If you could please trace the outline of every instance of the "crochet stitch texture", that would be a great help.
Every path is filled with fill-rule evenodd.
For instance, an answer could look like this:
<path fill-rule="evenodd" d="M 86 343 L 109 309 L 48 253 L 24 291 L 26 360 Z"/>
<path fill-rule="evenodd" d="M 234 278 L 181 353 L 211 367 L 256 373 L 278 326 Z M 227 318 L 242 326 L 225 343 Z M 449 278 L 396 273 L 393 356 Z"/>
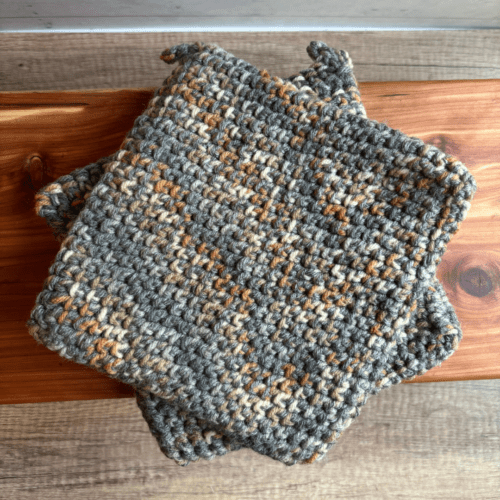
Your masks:
<path fill-rule="evenodd" d="M 162 452 L 178 464 L 183 466 L 200 459 L 210 460 L 217 456 L 225 455 L 229 450 L 241 449 L 241 444 L 218 431 L 213 426 L 179 410 L 158 396 L 136 390 L 136 401 L 153 435 L 156 439 Z M 346 51 L 333 49 L 321 42 L 312 42 L 307 48 L 308 55 L 316 62 L 298 74 L 285 79 L 294 83 L 298 87 L 308 86 L 320 95 L 332 98 L 337 105 L 352 112 L 366 116 L 366 112 L 360 100 L 359 90 L 353 72 L 352 62 Z M 74 220 L 83 207 L 84 202 L 104 172 L 104 164 L 111 161 L 111 157 L 105 157 L 92 164 L 61 177 L 41 190 L 36 196 L 36 211 L 39 216 L 44 217 L 59 241 L 65 239 Z"/>
<path fill-rule="evenodd" d="M 414 368 L 402 361 L 412 349 L 406 331 L 417 307 L 418 282 L 429 283 L 450 238 L 466 214 L 476 187 L 473 178 L 458 160 L 386 126 L 349 113 L 308 91 L 262 72 L 213 45 L 183 44 L 163 53 L 167 62 L 186 61 L 172 77 L 176 81 L 169 94 L 160 88 L 95 187 L 63 243 L 31 317 L 30 334 L 65 357 L 92 366 L 163 399 L 220 428 L 227 435 L 250 440 L 250 447 L 288 464 L 313 461 L 324 454 L 359 412 L 367 397 L 392 384 Z M 430 364 L 452 353 L 459 343 L 459 329 L 436 322 L 450 333 L 434 340 Z"/>
<path fill-rule="evenodd" d="M 164 454 L 180 465 L 186 465 L 201 458 L 209 460 L 233 450 L 241 449 L 242 445 L 219 432 L 210 425 L 180 411 L 158 396 L 136 390 L 137 404 Z M 443 361 L 439 356 L 450 354 L 442 349 L 437 357 L 435 348 L 443 334 L 451 332 L 439 329 L 438 318 L 442 325 L 452 325 L 459 333 L 460 327 L 453 309 L 448 301 L 438 280 L 434 278 L 430 287 L 419 281 L 419 290 L 416 294 L 418 306 L 406 330 L 415 354 L 404 352 L 405 363 L 399 360 L 399 368 L 406 365 L 406 369 L 400 378 L 413 378 L 414 371 L 421 372 Z M 336 96 L 336 103 L 351 112 L 367 116 L 364 107 L 359 100 L 360 96 L 352 69 L 352 62 L 345 51 L 332 49 L 322 42 L 311 42 L 307 50 L 312 59 L 316 61 L 311 67 L 287 79 L 299 87 L 307 85 L 321 95 L 327 97 Z M 104 172 L 104 164 L 110 162 L 111 158 L 107 157 L 60 178 L 43 189 L 36 196 L 36 208 L 38 215 L 45 218 L 60 242 L 65 238 L 74 220 L 83 207 L 84 202 Z M 414 370 L 408 369 L 410 363 Z"/>

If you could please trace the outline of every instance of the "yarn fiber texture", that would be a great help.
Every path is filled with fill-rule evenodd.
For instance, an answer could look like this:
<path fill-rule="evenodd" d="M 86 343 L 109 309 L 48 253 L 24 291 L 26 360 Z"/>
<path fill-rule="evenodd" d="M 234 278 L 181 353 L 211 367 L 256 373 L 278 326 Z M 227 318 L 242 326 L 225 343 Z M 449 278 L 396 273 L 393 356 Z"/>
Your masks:
<path fill-rule="evenodd" d="M 168 92 L 160 87 L 96 185 L 61 246 L 28 324 L 33 337 L 64 357 L 91 366 L 162 399 L 220 429 L 228 437 L 246 440 L 251 448 L 288 464 L 310 462 L 322 457 L 358 413 L 368 396 L 400 380 L 407 372 L 427 365 L 405 364 L 415 351 L 406 333 L 417 308 L 418 283 L 429 285 L 448 241 L 464 218 L 476 187 L 472 176 L 458 160 L 384 125 L 347 112 L 315 92 L 268 75 L 212 44 L 179 45 L 162 54 L 166 62 L 183 62 L 171 77 Z M 454 325 L 435 322 L 446 334 L 432 338 L 432 351 L 441 354 L 425 358 L 430 365 L 457 348 L 461 333 Z"/>
<path fill-rule="evenodd" d="M 212 426 L 178 410 L 160 397 L 152 394 L 135 391 L 137 403 L 163 453 L 180 465 L 186 465 L 201 458 L 209 460 L 233 450 L 241 449 L 242 445 L 221 433 Z M 392 369 L 406 368 L 400 379 L 414 377 L 413 373 L 422 372 L 440 363 L 445 355 L 451 352 L 441 348 L 440 352 L 434 349 L 443 335 L 451 333 L 447 330 L 440 330 L 436 318 L 443 325 L 453 325 L 454 330 L 460 331 L 458 320 L 438 280 L 434 277 L 429 286 L 419 281 L 420 291 L 416 293 L 418 306 L 406 330 L 408 341 L 416 354 L 403 352 L 398 366 L 392 365 Z M 337 105 L 357 114 L 366 116 L 352 68 L 352 62 L 345 51 L 332 49 L 322 42 L 311 42 L 307 50 L 311 58 L 316 61 L 311 67 L 286 79 L 301 88 L 306 85 L 324 97 L 335 96 Z M 41 190 L 36 197 L 36 209 L 39 216 L 44 217 L 60 242 L 65 238 L 74 220 L 83 207 L 84 202 L 104 172 L 104 164 L 111 161 L 111 157 L 105 157 L 92 164 L 61 177 Z"/>
<path fill-rule="evenodd" d="M 208 423 L 199 420 L 179 410 L 158 396 L 136 390 L 135 394 L 137 403 L 150 429 L 164 455 L 172 459 L 179 465 L 187 465 L 200 459 L 212 460 L 216 456 L 225 455 L 228 451 L 240 449 L 243 445 L 223 434 Z M 366 116 L 366 112 L 361 102 L 357 82 L 354 75 L 352 62 L 347 52 L 330 48 L 322 42 L 311 42 L 307 49 L 308 55 L 316 62 L 308 68 L 285 79 L 294 83 L 299 88 L 308 86 L 320 95 L 332 98 L 336 105 L 352 112 Z M 58 241 L 64 240 L 74 220 L 82 209 L 85 201 L 104 172 L 104 164 L 111 161 L 111 157 L 104 157 L 94 163 L 75 170 L 43 188 L 36 196 L 36 213 L 47 221 Z"/>

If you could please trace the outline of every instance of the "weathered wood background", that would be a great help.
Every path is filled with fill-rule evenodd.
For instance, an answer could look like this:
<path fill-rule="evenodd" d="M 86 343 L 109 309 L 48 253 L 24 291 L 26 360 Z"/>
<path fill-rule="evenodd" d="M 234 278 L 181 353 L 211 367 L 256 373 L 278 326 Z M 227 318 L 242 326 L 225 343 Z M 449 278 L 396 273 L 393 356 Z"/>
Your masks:
<path fill-rule="evenodd" d="M 0 499 L 30 499 L 188 499 L 201 498 L 214 499 L 305 499 L 355 498 L 364 499 L 500 499 L 500 379 L 400 385 L 373 397 L 323 462 L 290 468 L 246 450 L 180 468 L 163 457 L 132 399 L 0 405 Z M 500 78 L 500 31 L 486 31 L 327 33 L 163 33 L 123 34 L 0 34 L 0 90 L 46 90 L 153 87 L 163 78 L 165 66 L 158 58 L 159 51 L 174 43 L 197 40 L 213 41 L 248 61 L 284 77 L 311 64 L 304 47 L 315 39 L 350 51 L 358 81 L 421 80 Z M 4 137 L 1 148 L 9 148 Z M 0 245 L 8 245 L 4 236 Z"/>
<path fill-rule="evenodd" d="M 477 3 L 466 0 L 450 0 L 443 2 L 428 0 L 383 0 L 375 2 L 346 2 L 342 0 L 316 0 L 312 3 L 299 0 L 233 0 L 229 2 L 222 0 L 102 0 L 88 0 L 79 2 L 75 0 L 0 0 L 0 29 L 30 31 L 105 30 L 110 31 L 131 31 L 140 29 L 144 31 L 249 31 L 253 30 L 268 31 L 293 29 L 297 31 L 310 30 L 334 30 L 412 28 L 463 29 L 496 28 L 500 26 L 499 6 L 497 0 L 483 0 Z"/>
<path fill-rule="evenodd" d="M 0 91 L 40 90 L 57 90 L 156 87 L 163 80 L 166 64 L 158 58 L 161 51 L 171 45 L 199 40 L 216 43 L 251 63 L 281 77 L 286 77 L 312 64 L 305 48 L 311 40 L 321 40 L 328 44 L 348 51 L 353 61 L 356 78 L 360 81 L 393 81 L 487 79 L 500 78 L 500 30 L 475 30 L 471 31 L 311 32 L 214 33 L 210 32 L 174 33 L 94 33 L 56 34 L 52 33 L 34 34 L 24 33 L 16 34 L 0 33 Z"/>

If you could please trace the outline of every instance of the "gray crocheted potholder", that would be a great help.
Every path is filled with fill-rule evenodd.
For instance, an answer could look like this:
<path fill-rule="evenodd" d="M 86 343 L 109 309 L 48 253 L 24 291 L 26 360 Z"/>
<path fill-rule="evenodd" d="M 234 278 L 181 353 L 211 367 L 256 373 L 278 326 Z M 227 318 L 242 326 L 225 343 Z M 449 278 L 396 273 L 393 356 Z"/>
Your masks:
<path fill-rule="evenodd" d="M 61 247 L 30 320 L 30 334 L 63 357 L 93 366 L 143 391 L 149 391 L 223 430 L 225 435 L 252 440 L 252 449 L 267 448 L 269 456 L 287 463 L 311 462 L 323 455 L 358 412 L 366 397 L 391 384 L 397 373 L 386 371 L 407 339 L 405 329 L 416 306 L 415 291 L 418 280 L 429 280 L 448 242 L 468 210 L 476 184 L 461 162 L 418 140 L 324 102 L 316 94 L 271 77 L 213 45 L 180 45 L 164 53 L 166 62 L 185 61 L 172 77 L 181 83 L 168 94 L 159 89 L 99 181 Z"/>
<path fill-rule="evenodd" d="M 222 434 L 212 426 L 180 411 L 161 398 L 152 394 L 135 391 L 137 403 L 153 434 L 156 438 L 163 453 L 180 465 L 186 465 L 202 458 L 210 461 L 216 456 L 225 455 L 227 451 L 240 449 L 242 445 L 229 437 Z M 333 49 L 322 42 L 312 42 L 306 50 L 315 63 L 298 74 L 287 78 L 300 88 L 308 86 L 321 96 L 333 98 L 338 106 L 366 117 L 366 112 L 362 104 L 350 57 L 345 51 Z M 104 172 L 104 164 L 111 161 L 111 157 L 104 157 L 96 162 L 61 177 L 43 188 L 36 196 L 36 210 L 38 215 L 46 219 L 58 241 L 64 240 L 74 220 L 84 206 L 84 202 Z"/>
<path fill-rule="evenodd" d="M 210 460 L 217 456 L 225 455 L 228 451 L 240 449 L 242 445 L 235 440 L 221 433 L 211 425 L 203 422 L 179 410 L 158 396 L 135 390 L 136 400 L 145 418 L 163 453 L 180 465 L 187 465 L 200 459 Z M 354 75 L 352 62 L 347 52 L 330 48 L 322 42 L 313 41 L 307 48 L 308 55 L 316 62 L 298 74 L 287 78 L 300 88 L 308 86 L 321 96 L 332 98 L 338 106 L 366 117 L 366 112 L 361 102 L 358 86 Z M 93 188 L 104 173 L 104 164 L 111 161 L 111 157 L 104 157 L 96 162 L 61 177 L 43 188 L 36 196 L 36 213 L 47 221 L 58 241 L 63 241 L 71 227 L 72 223 L 84 206 L 85 199 L 90 195 Z"/>

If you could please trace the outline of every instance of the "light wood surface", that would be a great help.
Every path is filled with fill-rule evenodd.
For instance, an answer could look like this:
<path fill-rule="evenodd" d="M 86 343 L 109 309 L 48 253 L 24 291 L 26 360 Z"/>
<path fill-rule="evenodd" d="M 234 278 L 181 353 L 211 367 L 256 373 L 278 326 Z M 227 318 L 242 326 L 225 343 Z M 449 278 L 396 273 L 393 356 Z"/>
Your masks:
<path fill-rule="evenodd" d="M 264 30 L 308 29 L 401 28 L 499 28 L 498 3 L 494 1 L 471 2 L 467 0 L 450 0 L 446 2 L 403 0 L 379 0 L 375 3 L 346 2 L 339 0 L 315 0 L 313 4 L 299 0 L 251 0 L 233 0 L 229 2 L 221 0 L 184 0 L 180 2 L 176 0 L 87 0 L 83 2 L 75 0 L 3 0 L 1 25 L 1 30 L 40 30 L 45 31 L 68 30 L 144 30 L 153 31 L 207 29 L 221 31 Z"/>
<path fill-rule="evenodd" d="M 500 385 L 491 385 L 490 381 L 468 381 L 464 382 L 425 384 L 402 384 L 383 391 L 369 400 L 356 419 L 322 461 L 306 466 L 289 467 L 249 450 L 240 450 L 212 460 L 199 462 L 180 467 L 163 456 L 133 400 L 106 400 L 13 405 L 0 405 L 0 498 L 8 500 L 256 500 L 471 500 L 498 500 L 500 488 Z"/>
<path fill-rule="evenodd" d="M 361 414 L 322 463 L 303 468 L 288 468 L 244 449 L 211 462 L 196 463 L 182 469 L 163 457 L 125 386 L 108 387 L 110 399 L 0 405 L 0 498 L 11 500 L 136 500 L 252 499 L 469 500 L 500 500 L 500 379 L 418 384 L 401 384 L 370 399 Z M 424 80 L 500 78 L 500 30 L 468 31 L 336 32 L 282 33 L 176 33 L 0 34 L 0 90 L 56 90 L 155 87 L 164 77 L 165 64 L 157 58 L 162 49 L 180 41 L 204 40 L 215 41 L 234 53 L 283 77 L 311 65 L 305 49 L 310 40 L 323 40 L 333 46 L 347 49 L 352 56 L 358 81 Z M 26 343 L 25 331 L 0 341 L 0 396 L 7 390 L 9 398 L 26 382 L 29 396 L 61 389 L 48 374 L 47 367 L 56 359 L 41 345 L 21 362 L 10 355 Z M 37 228 L 27 229 L 25 273 L 35 277 L 20 284 L 16 278 L 22 270 L 0 259 L 3 282 L 9 283 L 8 294 L 19 299 L 38 294 L 41 276 L 35 270 L 50 263 L 48 247 L 37 264 L 33 256 L 31 234 L 42 234 L 48 245 L 50 232 L 42 222 Z M 60 358 L 58 369 L 72 376 L 66 390 L 91 393 L 107 382 L 95 372 Z M 31 306 L 25 302 L 16 314 L 8 310 L 1 300 L 0 307 L 0 331 L 10 328 L 21 330 Z M 31 211 L 33 193 L 27 185 L 24 197 L 12 206 L 0 205 L 0 215 Z M 500 156 L 490 157 L 489 152 L 482 166 L 486 183 Z M 0 190 L 6 181 L 20 181 L 0 162 Z M 492 189 L 479 210 L 483 217 L 497 201 Z M 44 376 L 39 388 L 30 386 L 34 374 Z M 10 149 L 0 132 L 0 150 Z M 115 399 L 122 388 L 127 399 Z M 17 218 L 8 230 L 15 231 L 19 222 Z M 2 231 L 0 249 L 7 247 Z M 433 109 L 431 119 L 441 116 Z M 481 311 L 475 319 L 486 317 Z M 16 373 L 10 369 L 20 363 Z"/>
<path fill-rule="evenodd" d="M 333 47 L 347 50 L 353 60 L 355 75 L 359 82 L 488 79 L 500 79 L 500 29 L 481 30 L 425 31 L 372 31 L 352 32 L 320 31 L 298 32 L 247 32 L 235 33 L 203 32 L 116 33 L 0 33 L 0 91 L 141 88 L 159 86 L 169 68 L 159 57 L 161 52 L 172 45 L 200 40 L 217 43 L 226 50 L 275 75 L 286 77 L 312 64 L 305 47 L 313 40 L 321 40 Z"/>

